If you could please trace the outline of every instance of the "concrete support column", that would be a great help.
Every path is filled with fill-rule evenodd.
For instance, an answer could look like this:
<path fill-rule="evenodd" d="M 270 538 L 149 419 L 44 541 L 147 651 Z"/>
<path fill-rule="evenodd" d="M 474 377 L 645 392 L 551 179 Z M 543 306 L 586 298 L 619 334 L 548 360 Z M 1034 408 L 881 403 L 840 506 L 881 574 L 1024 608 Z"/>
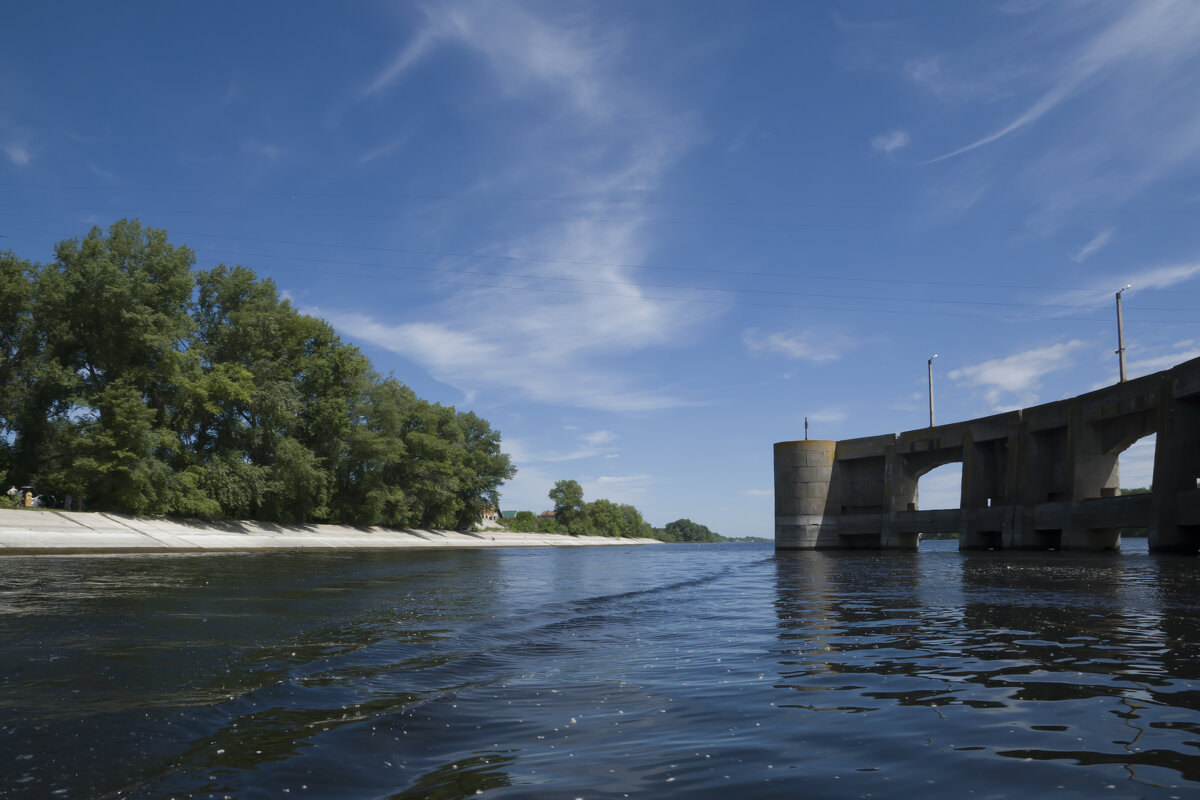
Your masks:
<path fill-rule="evenodd" d="M 836 511 L 826 516 L 836 447 L 836 441 L 820 440 L 778 442 L 774 445 L 775 549 L 812 549 L 837 546 Z"/>
<path fill-rule="evenodd" d="M 889 447 L 885 455 L 884 464 L 884 487 L 885 513 L 880 534 L 880 548 L 886 549 L 917 550 L 919 538 L 919 532 L 900 532 L 897 522 L 897 513 L 919 509 L 918 490 L 918 478 L 911 474 L 907 460 L 895 451 L 895 447 Z"/>
<path fill-rule="evenodd" d="M 1120 528 L 1093 528 L 1078 511 L 1078 504 L 1081 500 L 1117 496 L 1119 489 L 1119 454 L 1106 452 L 1101 425 L 1084 421 L 1080 406 L 1072 406 L 1069 416 L 1068 445 L 1069 450 L 1068 471 L 1068 499 L 1069 507 L 1061 534 L 1059 547 L 1064 550 L 1119 550 Z"/>
<path fill-rule="evenodd" d="M 1200 475 L 1200 397 L 1173 398 L 1171 385 L 1167 382 L 1163 388 L 1159 408 L 1158 427 L 1152 488 L 1154 495 L 1151 525 L 1149 531 L 1149 548 L 1157 552 L 1195 552 L 1200 550 L 1200 525 L 1182 523 L 1180 516 L 1180 501 L 1182 493 L 1195 493 Z"/>

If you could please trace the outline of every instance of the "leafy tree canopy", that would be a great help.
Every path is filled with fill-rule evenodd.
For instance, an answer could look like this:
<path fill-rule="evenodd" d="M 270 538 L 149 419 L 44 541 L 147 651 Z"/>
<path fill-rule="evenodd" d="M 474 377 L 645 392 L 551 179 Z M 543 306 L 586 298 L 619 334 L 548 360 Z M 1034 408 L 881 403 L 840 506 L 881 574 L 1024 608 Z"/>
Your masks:
<path fill-rule="evenodd" d="M 477 521 L 485 506 L 497 505 L 499 485 L 516 474 L 495 430 L 475 414 L 423 401 L 395 378 L 379 376 L 359 349 L 343 342 L 325 321 L 301 314 L 267 281 L 240 265 L 197 270 L 191 249 L 170 244 L 165 232 L 123 219 L 105 231 L 95 227 L 83 238 L 59 242 L 53 263 L 39 265 L 0 252 L 0 473 L 59 495 L 85 497 L 90 508 L 136 513 L 415 527 L 465 528 Z"/>
<path fill-rule="evenodd" d="M 714 542 L 725 541 L 725 537 L 719 535 L 702 525 L 685 518 L 668 523 L 664 528 L 660 537 L 665 541 L 680 542 Z"/>

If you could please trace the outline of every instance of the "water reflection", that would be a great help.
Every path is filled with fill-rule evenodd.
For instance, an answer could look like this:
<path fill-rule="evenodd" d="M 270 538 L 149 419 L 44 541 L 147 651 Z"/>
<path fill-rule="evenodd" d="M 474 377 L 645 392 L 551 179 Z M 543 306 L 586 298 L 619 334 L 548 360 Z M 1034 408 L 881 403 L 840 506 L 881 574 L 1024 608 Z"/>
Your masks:
<path fill-rule="evenodd" d="M 1200 727 L 1195 560 L 1124 554 L 1097 559 L 1049 553 L 1026 558 L 925 550 L 919 553 L 774 553 L 769 546 L 680 547 L 369 555 L 9 560 L 0 583 L 0 731 L 10 758 L 0 761 L 0 787 L 12 798 L 313 797 L 678 797 L 968 797 L 1031 795 L 1171 797 L 1195 786 Z"/>
<path fill-rule="evenodd" d="M 451 764 L 444 764 L 423 774 L 411 787 L 399 793 L 391 795 L 392 800 L 450 800 L 484 794 L 486 791 L 511 786 L 513 780 L 501 767 L 516 761 L 513 755 L 501 753 L 485 753 L 467 757 Z"/>
<path fill-rule="evenodd" d="M 944 551 L 915 554 L 781 553 L 776 556 L 779 685 L 794 694 L 789 706 L 811 712 L 876 715 L 894 725 L 896 708 L 925 707 L 935 716 L 921 725 L 920 736 L 947 752 L 1102 768 L 1121 767 L 1127 779 L 1151 788 L 1200 779 L 1200 693 L 1197 643 L 1200 639 L 1194 587 L 1195 559 L 1141 555 L 1115 557 L 1060 554 L 980 555 Z M 948 575 L 959 582 L 956 591 L 946 591 Z"/>

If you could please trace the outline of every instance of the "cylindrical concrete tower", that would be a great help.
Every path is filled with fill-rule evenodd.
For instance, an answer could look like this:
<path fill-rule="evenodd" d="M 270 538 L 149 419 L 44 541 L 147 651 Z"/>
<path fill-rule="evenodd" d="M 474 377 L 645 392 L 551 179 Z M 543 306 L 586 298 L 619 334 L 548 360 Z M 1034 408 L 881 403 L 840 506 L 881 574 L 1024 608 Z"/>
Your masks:
<path fill-rule="evenodd" d="M 774 443 L 775 549 L 814 549 L 819 546 L 835 456 L 836 442 L 825 440 L 805 440 Z M 825 523 L 825 540 L 837 536 L 830 523 Z"/>

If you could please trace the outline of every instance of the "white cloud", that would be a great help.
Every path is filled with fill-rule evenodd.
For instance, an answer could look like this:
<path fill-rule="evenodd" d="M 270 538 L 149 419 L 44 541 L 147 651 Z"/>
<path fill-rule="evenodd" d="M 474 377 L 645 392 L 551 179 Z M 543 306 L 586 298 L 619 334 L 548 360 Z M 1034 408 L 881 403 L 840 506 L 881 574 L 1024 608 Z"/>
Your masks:
<path fill-rule="evenodd" d="M 1200 357 L 1200 349 L 1193 341 L 1174 345 L 1170 352 L 1161 353 L 1156 350 L 1152 354 L 1135 346 L 1127 346 L 1126 374 L 1129 380 L 1172 368 L 1184 362 Z M 1103 380 L 1095 382 L 1090 388 L 1094 390 L 1110 387 L 1119 381 L 1119 362 L 1115 359 L 1111 359 L 1112 368 Z M 1136 352 L 1136 356 L 1130 354 Z"/>
<path fill-rule="evenodd" d="M 810 422 L 829 423 L 839 422 L 845 420 L 848 415 L 844 408 L 825 408 L 816 411 L 807 415 Z"/>
<path fill-rule="evenodd" d="M 910 136 L 906 131 L 900 130 L 896 130 L 888 133 L 878 135 L 871 139 L 872 149 L 889 154 L 908 145 L 910 141 Z"/>
<path fill-rule="evenodd" d="M 1096 253 L 1110 242 L 1115 232 L 1111 229 L 1107 229 L 1099 233 L 1079 249 L 1076 253 L 1071 256 L 1073 261 L 1080 263 Z"/>
<path fill-rule="evenodd" d="M 97 165 L 93 164 L 89 166 L 91 173 L 104 180 L 111 183 L 117 183 L 118 179 L 117 175 L 111 171 L 100 167 Z"/>
<path fill-rule="evenodd" d="M 429 26 L 421 30 L 414 39 L 400 49 L 390 64 L 378 74 L 361 93 L 365 96 L 374 95 L 395 83 L 411 67 L 416 64 L 440 42 L 446 37 L 447 31 L 439 24 L 443 18 L 435 18 L 430 20 Z"/>
<path fill-rule="evenodd" d="M 427 27 L 401 48 L 392 63 L 371 81 L 364 93 L 376 94 L 393 85 L 440 46 L 479 58 L 502 100 L 534 101 L 546 112 L 524 121 L 510 157 L 496 157 L 494 171 L 479 178 L 489 191 L 547 197 L 564 193 L 596 199 L 579 205 L 576 220 L 512 228 L 478 250 L 527 261 L 522 278 L 496 276 L 495 286 L 480 279 L 448 290 L 443 302 L 410 311 L 406 321 L 384 321 L 359 312 L 322 310 L 322 315 L 346 334 L 410 358 L 437 379 L 461 389 L 512 391 L 537 402 L 614 411 L 658 410 L 690 404 L 666 387 L 652 385 L 629 364 L 637 352 L 689 342 L 696 326 L 720 312 L 714 305 L 691 302 L 691 293 L 674 292 L 675 302 L 647 297 L 624 264 L 642 263 L 653 246 L 654 228 L 636 220 L 611 220 L 605 193 L 654 189 L 697 138 L 690 120 L 650 94 L 649 85 L 632 83 L 612 65 L 624 46 L 618 30 L 590 26 L 586 18 L 565 14 L 565 21 L 537 17 L 515 4 L 442 3 L 426 6 Z M 480 311 L 504 306 L 502 318 Z M 589 265 L 581 278 L 580 262 Z"/>
<path fill-rule="evenodd" d="M 998 407 L 1006 395 L 1012 395 L 1020 405 L 1036 405 L 1040 379 L 1045 375 L 1063 369 L 1072 364 L 1071 355 L 1086 345 L 1082 340 L 1071 341 L 1031 350 L 1009 356 L 959 368 L 948 372 L 948 378 L 962 385 L 981 388 L 988 403 Z"/>
<path fill-rule="evenodd" d="M 588 434 L 584 434 L 581 438 L 590 445 L 597 446 L 615 441 L 616 435 L 611 431 L 601 430 Z"/>
<path fill-rule="evenodd" d="M 12 163 L 17 166 L 25 166 L 32 160 L 33 156 L 27 145 L 13 142 L 4 146 L 4 151 Z"/>
<path fill-rule="evenodd" d="M 494 77 L 507 92 L 519 93 L 548 88 L 589 116 L 606 117 L 618 106 L 605 78 L 604 57 L 615 48 L 607 38 L 613 34 L 584 26 L 556 25 L 512 4 L 460 3 L 446 1 L 424 7 L 428 25 L 400 49 L 391 63 L 374 78 L 364 91 L 364 95 L 375 94 L 393 84 L 441 44 L 456 43 L 491 62 Z"/>
<path fill-rule="evenodd" d="M 756 329 L 749 329 L 743 332 L 742 339 L 743 343 L 750 352 L 780 355 L 790 359 L 819 363 L 837 360 L 856 345 L 855 341 L 846 336 L 828 331 L 816 332 L 781 331 L 768 334 L 761 333 Z"/>
<path fill-rule="evenodd" d="M 1200 273 L 1200 262 L 1192 264 L 1173 265 L 1155 268 L 1136 273 L 1130 276 L 1127 282 L 1133 286 L 1133 291 L 1139 289 L 1166 289 L 1191 279 Z"/>
<path fill-rule="evenodd" d="M 1123 297 L 1126 304 L 1136 297 L 1138 290 L 1163 290 L 1179 285 L 1200 276 L 1200 262 L 1145 268 L 1138 271 L 1093 279 L 1091 288 L 1062 292 L 1048 299 L 1047 306 L 1066 306 L 1060 311 L 1050 313 L 1065 314 L 1077 313 L 1079 306 L 1103 306 L 1109 309 L 1113 305 L 1116 291 L 1127 285 L 1133 287 L 1124 293 Z"/>
<path fill-rule="evenodd" d="M 1193 343 L 1185 349 L 1178 350 L 1158 355 L 1140 355 L 1127 361 L 1127 376 L 1132 378 L 1150 374 L 1168 369 L 1191 359 L 1200 358 L 1200 349 Z M 1114 373 L 1114 378 L 1119 377 L 1117 373 Z"/>
<path fill-rule="evenodd" d="M 278 145 L 251 140 L 246 140 L 241 143 L 242 152 L 248 155 L 265 159 L 273 162 L 279 160 L 284 154 L 284 149 Z"/>
<path fill-rule="evenodd" d="M 639 484 L 646 483 L 652 480 L 652 476 L 645 474 L 638 474 L 626 476 L 599 476 L 592 480 L 597 484 L 606 486 L 609 485 L 620 485 Z"/>
<path fill-rule="evenodd" d="M 581 484 L 584 488 L 585 498 L 590 501 L 603 498 L 615 503 L 636 504 L 647 492 L 655 482 L 653 476 L 644 473 L 624 476 L 601 476 L 581 479 Z"/>
<path fill-rule="evenodd" d="M 591 434 L 584 434 L 579 437 L 580 443 L 572 449 L 565 451 L 552 450 L 546 451 L 532 449 L 525 440 L 517 438 L 505 438 L 503 443 L 505 450 L 520 470 L 526 469 L 526 465 L 539 464 L 554 464 L 596 457 L 612 458 L 619 457 L 619 453 L 612 452 L 611 443 L 617 438 L 614 433 L 607 431 L 598 431 Z"/>
<path fill-rule="evenodd" d="M 904 66 L 904 70 L 908 77 L 915 83 L 929 88 L 936 92 L 940 92 L 943 81 L 943 77 L 940 58 L 936 56 L 928 56 L 909 60 Z"/>
<path fill-rule="evenodd" d="M 1033 74 L 1049 75 L 1049 85 L 1015 117 L 985 136 L 933 159 L 929 163 L 945 160 L 985 146 L 1030 126 L 1055 109 L 1085 91 L 1096 87 L 1102 80 L 1115 81 L 1117 85 L 1154 85 L 1156 78 L 1196 55 L 1194 44 L 1200 34 L 1200 5 L 1186 0 L 1144 0 L 1138 3 L 1088 4 L 1084 13 L 1068 4 L 1054 9 L 1062 12 L 1063 25 L 1073 32 L 1084 27 L 1083 44 L 1063 49 L 1067 56 L 1057 68 L 1039 70 Z M 1183 145 L 1194 153 L 1196 144 Z M 1105 97 L 1109 105 L 1114 105 L 1112 97 Z M 1039 17 L 1039 21 L 1044 27 L 1047 21 Z"/>
<path fill-rule="evenodd" d="M 399 149 L 407 143 L 409 137 L 403 137 L 374 148 L 366 152 L 354 161 L 354 165 L 360 167 L 385 156 L 389 155 Z"/>

